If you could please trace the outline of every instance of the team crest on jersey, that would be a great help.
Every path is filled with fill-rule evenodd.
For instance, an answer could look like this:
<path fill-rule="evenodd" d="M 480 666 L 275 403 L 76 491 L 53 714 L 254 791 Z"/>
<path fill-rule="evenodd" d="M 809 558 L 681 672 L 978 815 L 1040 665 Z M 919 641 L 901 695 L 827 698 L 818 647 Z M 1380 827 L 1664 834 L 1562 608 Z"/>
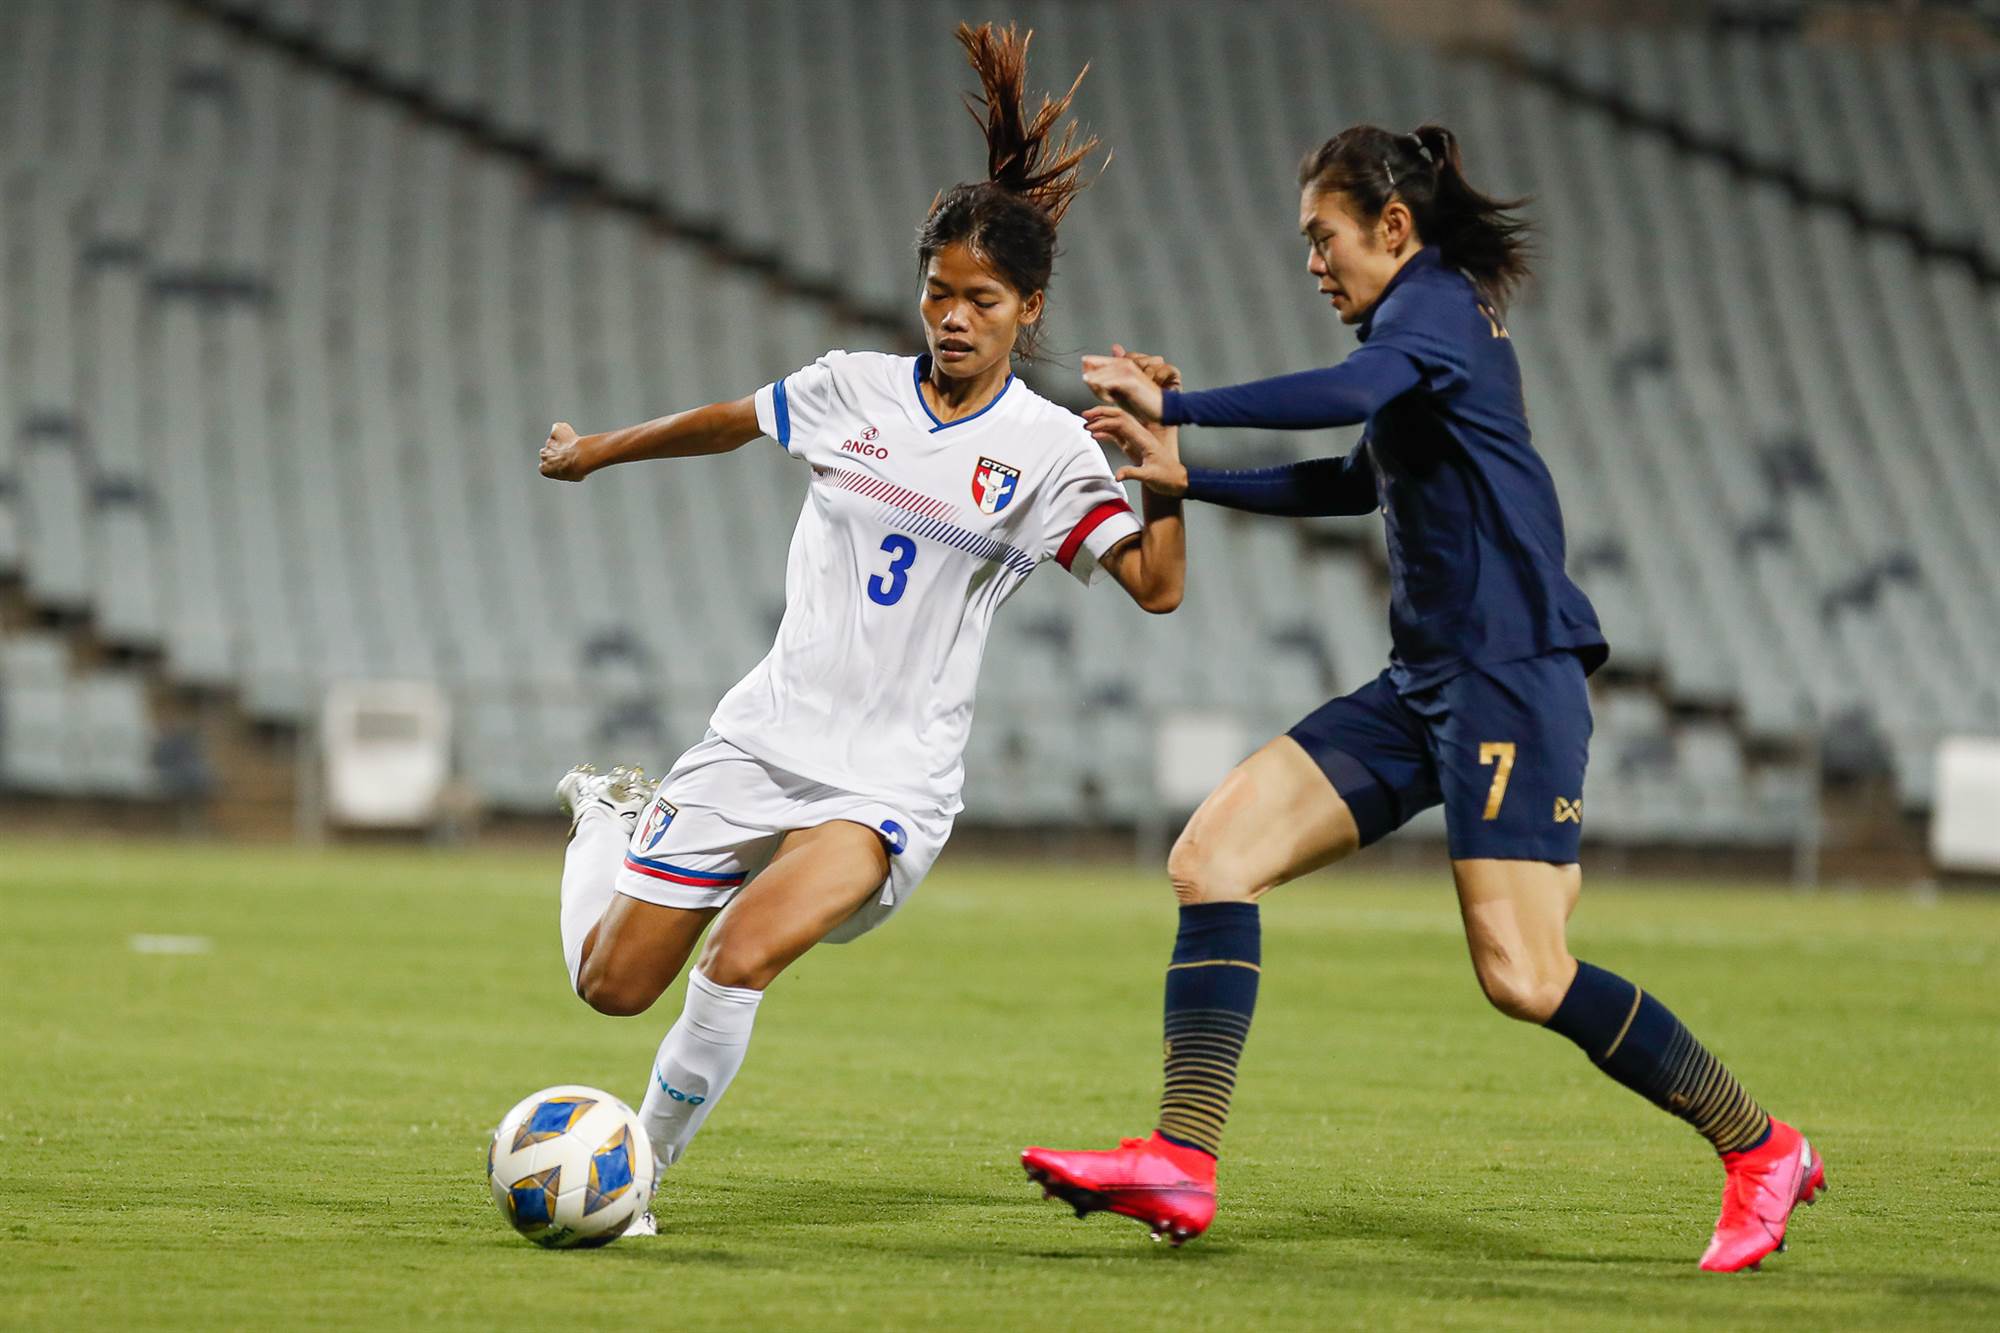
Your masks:
<path fill-rule="evenodd" d="M 660 796 L 650 807 L 638 838 L 640 852 L 650 852 L 656 848 L 678 813 L 677 807 Z"/>
<path fill-rule="evenodd" d="M 977 462 L 972 480 L 972 493 L 980 511 L 985 514 L 996 514 L 1007 507 L 1017 491 L 1021 470 L 982 456 Z"/>

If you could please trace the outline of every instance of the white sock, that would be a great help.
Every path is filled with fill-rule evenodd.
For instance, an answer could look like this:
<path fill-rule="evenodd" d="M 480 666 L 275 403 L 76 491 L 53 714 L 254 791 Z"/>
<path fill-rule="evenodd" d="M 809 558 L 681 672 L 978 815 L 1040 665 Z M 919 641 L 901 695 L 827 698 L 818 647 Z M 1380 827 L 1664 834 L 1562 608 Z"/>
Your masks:
<path fill-rule="evenodd" d="M 660 1046 L 640 1113 L 655 1153 L 664 1166 L 676 1163 L 743 1063 L 762 991 L 719 986 L 696 970 L 690 972 L 683 1012 Z"/>
<path fill-rule="evenodd" d="M 574 989 L 578 984 L 585 940 L 609 906 L 631 832 L 629 826 L 613 812 L 594 803 L 586 807 L 577 821 L 575 833 L 566 851 L 560 898 L 560 925 L 564 959 Z"/>

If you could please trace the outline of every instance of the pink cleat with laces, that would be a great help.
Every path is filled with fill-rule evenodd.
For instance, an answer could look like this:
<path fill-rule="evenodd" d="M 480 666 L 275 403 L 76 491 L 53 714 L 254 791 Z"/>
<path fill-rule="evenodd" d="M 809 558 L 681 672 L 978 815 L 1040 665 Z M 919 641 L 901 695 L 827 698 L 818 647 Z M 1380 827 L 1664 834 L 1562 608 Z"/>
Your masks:
<path fill-rule="evenodd" d="M 1169 1141 L 1156 1133 L 1148 1138 L 1123 1138 L 1117 1150 L 1062 1152 L 1036 1147 L 1024 1149 L 1021 1160 L 1029 1177 L 1043 1186 L 1045 1197 L 1060 1197 L 1074 1208 L 1079 1218 L 1099 1209 L 1135 1219 L 1150 1228 L 1155 1240 L 1166 1239 L 1176 1246 L 1202 1234 L 1213 1221 L 1216 1204 L 1216 1159 L 1205 1152 Z"/>
<path fill-rule="evenodd" d="M 1823 1161 L 1797 1129 L 1773 1118 L 1769 1137 L 1759 1147 L 1738 1153 L 1725 1153 L 1722 1158 L 1727 1174 L 1720 1217 L 1699 1268 L 1708 1272 L 1731 1272 L 1757 1268 L 1766 1256 L 1783 1249 L 1789 1217 L 1799 1203 L 1810 1205 L 1827 1186 Z"/>

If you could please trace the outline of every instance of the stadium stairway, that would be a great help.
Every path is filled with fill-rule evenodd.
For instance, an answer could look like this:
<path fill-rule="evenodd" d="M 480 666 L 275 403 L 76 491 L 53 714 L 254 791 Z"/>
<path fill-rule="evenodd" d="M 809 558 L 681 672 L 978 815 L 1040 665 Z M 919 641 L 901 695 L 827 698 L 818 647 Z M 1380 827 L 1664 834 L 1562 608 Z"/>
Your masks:
<path fill-rule="evenodd" d="M 260 839 L 291 836 L 296 823 L 296 751 L 290 743 L 251 722 L 228 693 L 207 694 L 170 680 L 158 655 L 115 647 L 103 639 L 89 617 L 53 616 L 15 585 L 0 585 L 0 791 L 0 828 L 24 819 L 34 827 L 60 809 L 50 802 L 84 803 L 98 827 L 111 826 L 128 833 L 194 831 L 223 837 Z"/>

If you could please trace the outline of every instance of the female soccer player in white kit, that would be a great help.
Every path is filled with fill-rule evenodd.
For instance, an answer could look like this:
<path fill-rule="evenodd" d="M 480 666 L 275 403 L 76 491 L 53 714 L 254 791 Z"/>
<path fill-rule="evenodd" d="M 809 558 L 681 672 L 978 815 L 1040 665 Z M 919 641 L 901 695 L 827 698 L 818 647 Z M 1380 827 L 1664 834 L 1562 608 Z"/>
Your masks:
<path fill-rule="evenodd" d="M 1146 495 L 1144 523 L 1132 511 L 1100 448 L 1144 429 L 1116 408 L 1092 408 L 1084 420 L 1033 393 L 1011 374 L 1016 351 L 1032 352 L 1060 222 L 1095 138 L 1077 144 L 1074 122 L 1051 140 L 1075 90 L 1029 117 L 1022 103 L 1028 38 L 960 25 L 958 35 L 982 81 L 990 180 L 943 193 L 918 233 L 927 356 L 832 352 L 748 397 L 584 438 L 558 423 L 541 451 L 543 474 L 576 481 L 611 463 L 724 452 L 766 435 L 812 470 L 811 487 L 790 547 L 784 617 L 772 650 L 717 706 L 709 731 L 650 793 L 626 770 L 570 773 L 558 789 L 575 820 L 561 891 L 564 953 L 577 994 L 605 1014 L 639 1014 L 678 976 L 708 922 L 721 912 L 689 980 L 685 1009 L 661 1046 L 641 1112 L 657 1155 L 672 1165 L 740 1067 L 762 990 L 819 940 L 849 940 L 881 924 L 908 899 L 946 842 L 959 801 L 976 680 L 992 617 L 1037 566 L 1051 559 L 1087 585 L 1106 572 L 1146 611 L 1170 612 L 1180 601 L 1186 555 L 1179 502 Z"/>

